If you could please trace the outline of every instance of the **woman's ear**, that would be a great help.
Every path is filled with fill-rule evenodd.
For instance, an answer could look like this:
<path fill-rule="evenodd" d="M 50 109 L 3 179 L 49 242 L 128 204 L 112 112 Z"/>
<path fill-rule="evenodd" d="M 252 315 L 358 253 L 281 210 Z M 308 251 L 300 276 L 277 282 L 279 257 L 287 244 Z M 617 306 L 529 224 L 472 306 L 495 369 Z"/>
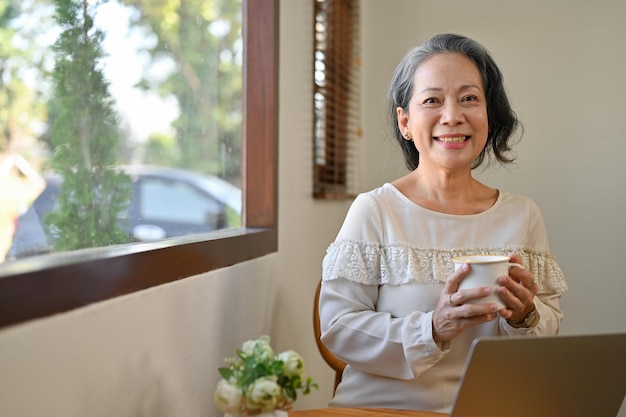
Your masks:
<path fill-rule="evenodd" d="M 403 137 L 408 140 L 412 140 L 412 136 L 409 127 L 409 121 L 407 112 L 401 107 L 397 107 L 396 112 L 397 110 L 397 121 L 399 130 Z"/>

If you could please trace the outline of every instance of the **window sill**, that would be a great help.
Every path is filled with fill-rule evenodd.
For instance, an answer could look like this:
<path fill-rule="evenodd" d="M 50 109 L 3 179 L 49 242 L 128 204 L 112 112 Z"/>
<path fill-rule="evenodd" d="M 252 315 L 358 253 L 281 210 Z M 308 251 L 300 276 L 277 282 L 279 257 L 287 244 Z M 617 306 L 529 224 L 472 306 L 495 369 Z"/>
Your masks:
<path fill-rule="evenodd" d="M 0 264 L 0 328 L 67 311 L 101 301 L 228 266 L 275 252 L 277 248 L 277 233 L 275 229 L 257 228 L 240 228 L 180 238 L 174 238 L 156 242 L 122 245 L 41 256 Z"/>

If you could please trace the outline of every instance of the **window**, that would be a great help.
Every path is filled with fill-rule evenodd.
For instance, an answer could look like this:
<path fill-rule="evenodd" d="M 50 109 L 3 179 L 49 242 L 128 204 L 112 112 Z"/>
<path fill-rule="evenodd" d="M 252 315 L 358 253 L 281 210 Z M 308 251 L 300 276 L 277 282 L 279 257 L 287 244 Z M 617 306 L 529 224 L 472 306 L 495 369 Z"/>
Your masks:
<path fill-rule="evenodd" d="M 314 39 L 314 187 L 313 194 L 315 198 L 325 199 L 352 198 L 356 187 L 356 141 L 361 137 L 359 96 L 360 66 L 360 4 L 359 0 L 315 0 Z"/>
<path fill-rule="evenodd" d="M 277 247 L 276 212 L 277 195 L 276 182 L 277 158 L 277 114 L 278 0 L 244 1 L 244 55 L 243 154 L 255 156 L 242 161 L 243 217 L 244 227 L 150 243 L 81 250 L 41 257 L 36 257 L 5 264 L 0 267 L 0 328 L 29 320 L 66 311 L 93 303 L 258 257 L 275 251 Z"/>

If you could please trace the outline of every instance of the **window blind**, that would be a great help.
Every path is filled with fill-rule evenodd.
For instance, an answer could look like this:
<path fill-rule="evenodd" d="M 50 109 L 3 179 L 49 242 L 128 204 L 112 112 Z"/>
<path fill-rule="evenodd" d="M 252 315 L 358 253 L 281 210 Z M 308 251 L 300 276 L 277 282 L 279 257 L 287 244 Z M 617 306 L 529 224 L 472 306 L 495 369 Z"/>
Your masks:
<path fill-rule="evenodd" d="M 356 190 L 357 141 L 362 136 L 360 120 L 360 0 L 312 0 L 315 2 L 314 37 L 314 197 L 322 199 L 352 198 Z"/>

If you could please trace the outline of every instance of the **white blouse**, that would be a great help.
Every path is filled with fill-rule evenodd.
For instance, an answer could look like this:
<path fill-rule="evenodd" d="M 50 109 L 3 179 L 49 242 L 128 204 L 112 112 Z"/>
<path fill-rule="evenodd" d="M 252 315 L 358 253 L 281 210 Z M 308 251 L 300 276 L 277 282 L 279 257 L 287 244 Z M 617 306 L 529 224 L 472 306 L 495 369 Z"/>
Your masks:
<path fill-rule="evenodd" d="M 389 183 L 376 189 L 358 196 L 353 203 L 335 241 L 329 247 L 323 262 L 323 281 L 319 305 L 323 343 L 338 357 L 348 364 L 331 405 L 337 407 L 373 407 L 428 410 L 444 412 L 450 411 L 471 343 L 477 336 L 512 335 L 544 335 L 557 333 L 562 315 L 559 305 L 560 296 L 568 289 L 562 273 L 551 254 L 541 212 L 530 199 L 500 191 L 497 202 L 485 212 L 472 215 L 452 215 L 431 211 L 415 204 Z M 517 253 L 523 258 L 524 265 L 534 276 L 540 288 L 534 302 L 540 319 L 534 328 L 514 329 L 502 318 L 469 329 L 453 340 L 448 349 L 442 350 L 432 339 L 432 314 L 447 278 L 453 271 L 452 257 L 470 254 L 506 254 Z"/>

